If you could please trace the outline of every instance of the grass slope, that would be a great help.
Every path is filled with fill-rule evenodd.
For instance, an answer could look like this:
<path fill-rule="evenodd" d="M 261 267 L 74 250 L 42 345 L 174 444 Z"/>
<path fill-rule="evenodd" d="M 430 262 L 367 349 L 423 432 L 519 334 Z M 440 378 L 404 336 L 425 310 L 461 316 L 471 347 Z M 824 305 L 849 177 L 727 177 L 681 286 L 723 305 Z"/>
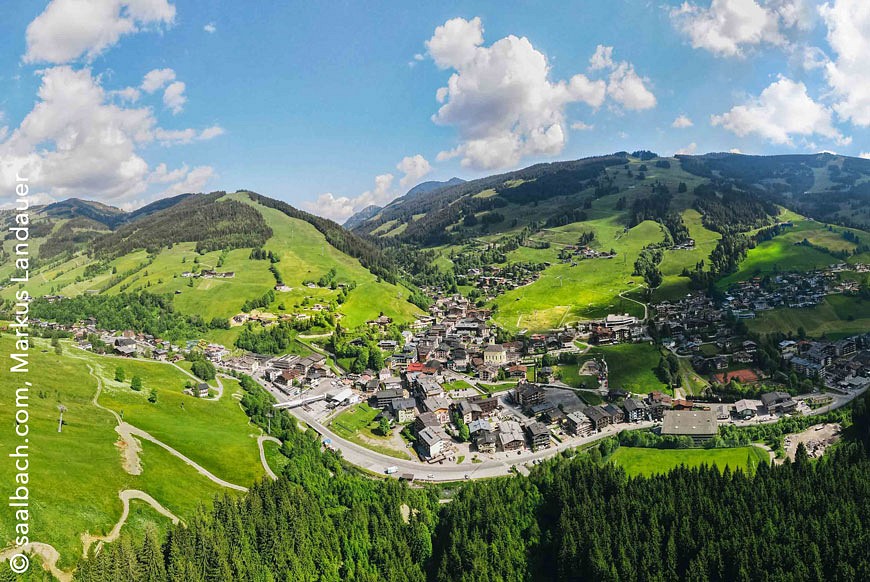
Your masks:
<path fill-rule="evenodd" d="M 659 380 L 655 373 L 655 369 L 658 365 L 661 355 L 659 351 L 655 346 L 645 343 L 621 344 L 611 346 L 603 346 L 594 348 L 589 351 L 589 355 L 603 357 L 608 366 L 608 380 L 610 388 L 618 388 L 635 393 L 648 393 L 655 390 L 668 390 L 667 386 Z"/>
<path fill-rule="evenodd" d="M 804 309 L 785 308 L 759 313 L 755 320 L 747 320 L 747 325 L 752 332 L 767 333 L 779 332 L 796 334 L 799 328 L 803 328 L 810 337 L 817 337 L 824 334 L 833 339 L 840 337 L 867 332 L 870 328 L 870 302 L 857 297 L 838 295 L 827 296 L 822 304 L 812 308 Z"/>
<path fill-rule="evenodd" d="M 164 506 L 183 519 L 190 518 L 198 504 L 211 501 L 216 494 L 228 491 L 214 484 L 162 449 L 148 442 L 143 442 L 140 456 L 143 472 L 138 477 L 127 474 L 122 467 L 114 419 L 108 412 L 96 408 L 92 402 L 97 386 L 96 380 L 88 374 L 86 359 L 72 357 L 69 346 L 65 355 L 58 357 L 45 342 L 38 341 L 32 352 L 30 371 L 25 380 L 33 384 L 28 402 L 31 503 L 31 539 L 51 544 L 61 552 L 61 566 L 66 568 L 74 564 L 82 552 L 80 534 L 86 531 L 100 535 L 108 533 L 120 518 L 122 507 L 118 492 L 125 489 L 140 489 L 150 494 Z M 0 393 L 7 395 L 0 407 L 0 422 L 11 427 L 14 423 L 14 392 L 25 379 L 12 374 L 1 374 Z M 0 513 L 0 533 L 4 546 L 13 538 L 13 525 L 9 511 Z M 0 478 L 9 484 L 14 482 L 14 465 L 4 462 L 0 467 Z M 18 443 L 4 437 L 0 442 L 0 453 L 5 459 Z M 0 351 L 8 353 L 12 347 L 11 337 L 3 334 L 0 338 Z M 63 432 L 57 433 L 59 403 L 65 405 Z M 158 376 L 145 376 L 145 386 L 157 381 Z M 166 442 L 175 447 L 178 439 L 168 434 Z M 256 442 L 251 438 L 251 449 L 256 456 Z M 132 529 L 138 528 L 135 521 L 124 527 Z M 218 430 L 235 430 L 229 425 Z"/>
<path fill-rule="evenodd" d="M 695 449 L 667 450 L 631 447 L 619 447 L 608 460 L 625 470 L 629 477 L 663 474 L 681 465 L 696 467 L 704 464 L 715 465 L 722 471 L 726 466 L 734 470 L 739 468 L 745 471 L 749 471 L 760 463 L 768 461 L 768 454 L 756 446 L 722 449 Z"/>

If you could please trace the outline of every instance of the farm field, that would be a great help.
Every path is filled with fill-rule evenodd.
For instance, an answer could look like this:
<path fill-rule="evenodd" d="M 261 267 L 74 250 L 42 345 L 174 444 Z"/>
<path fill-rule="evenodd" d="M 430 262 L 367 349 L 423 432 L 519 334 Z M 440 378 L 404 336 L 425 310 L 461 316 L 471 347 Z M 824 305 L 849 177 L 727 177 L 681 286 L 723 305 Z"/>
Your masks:
<path fill-rule="evenodd" d="M 655 371 L 661 357 L 659 350 L 653 345 L 645 343 L 622 344 L 592 348 L 587 355 L 592 356 L 602 356 L 608 364 L 608 379 L 610 388 L 617 388 L 636 393 L 644 394 L 657 390 L 670 392 L 667 386 L 656 376 Z"/>
<path fill-rule="evenodd" d="M 817 307 L 800 309 L 794 308 L 784 308 L 759 313 L 755 320 L 747 320 L 747 325 L 751 331 L 758 333 L 770 333 L 777 332 L 797 334 L 802 327 L 809 337 L 819 337 L 823 334 L 832 339 L 867 332 L 870 328 L 870 301 L 859 297 L 839 295 L 830 295 Z"/>
<path fill-rule="evenodd" d="M 727 465 L 732 471 L 738 469 L 750 471 L 760 463 L 768 461 L 768 453 L 757 447 L 749 446 L 745 447 L 718 449 L 660 449 L 633 447 L 620 447 L 613 453 L 608 461 L 624 469 L 629 477 L 663 474 L 681 465 L 691 468 L 703 465 L 715 465 L 722 471 Z"/>
<path fill-rule="evenodd" d="M 26 379 L 33 383 L 28 400 L 30 436 L 29 448 L 31 481 L 40 493 L 32 501 L 32 539 L 50 544 L 60 552 L 62 569 L 74 565 L 82 551 L 81 534 L 106 535 L 120 519 L 123 505 L 118 495 L 121 490 L 134 489 L 146 492 L 167 509 L 183 519 L 189 519 L 200 504 L 208 504 L 215 495 L 232 492 L 199 475 L 194 469 L 155 444 L 142 440 L 139 457 L 142 470 L 141 475 L 131 475 L 124 470 L 113 415 L 93 405 L 98 381 L 88 373 L 88 359 L 72 357 L 72 347 L 64 345 L 65 354 L 58 357 L 46 342 L 37 339 L 31 351 L 31 369 Z M 158 525 L 162 518 L 152 510 L 133 502 L 135 512 L 123 530 L 141 534 L 146 523 L 154 522 Z M 15 393 L 19 379 L 10 374 L 0 375 L 0 392 L 9 395 Z M 9 512 L 0 516 L 0 532 L 5 546 L 13 536 Z M 10 405 L 0 408 L 0 422 L 12 426 L 14 411 Z M 162 382 L 167 377 L 154 370 L 154 375 L 144 375 L 145 387 Z M 14 450 L 11 438 L 0 441 L 0 453 L 5 457 Z M 7 463 L 0 467 L 0 477 L 11 483 L 13 466 Z M 3 334 L 0 338 L 0 349 L 9 352 L 12 338 Z M 63 431 L 57 432 L 60 403 L 65 407 Z M 168 435 L 167 443 L 175 447 L 174 435 Z M 253 454 L 256 454 L 256 442 L 251 438 Z M 232 431 L 234 427 L 227 425 L 220 430 Z M 240 430 L 247 431 L 246 419 Z M 106 405 L 101 396 L 100 404 Z"/>

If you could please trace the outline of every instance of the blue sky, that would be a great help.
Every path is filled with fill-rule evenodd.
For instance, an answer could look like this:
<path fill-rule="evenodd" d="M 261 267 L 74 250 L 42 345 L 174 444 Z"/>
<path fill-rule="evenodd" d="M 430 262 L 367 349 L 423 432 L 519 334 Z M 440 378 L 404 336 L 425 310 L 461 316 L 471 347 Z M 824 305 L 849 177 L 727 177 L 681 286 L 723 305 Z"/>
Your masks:
<path fill-rule="evenodd" d="M 696 0 L 692 2 L 517 2 L 447 2 L 418 6 L 403 2 L 191 2 L 180 0 L 55 0 L 45 3 L 16 0 L 3 3 L 4 36 L 0 37 L 0 175 L 0 202 L 9 200 L 15 172 L 27 173 L 43 200 L 83 197 L 132 208 L 160 197 L 188 191 L 251 189 L 341 221 L 368 203 L 384 204 L 421 180 L 478 177 L 539 162 L 644 148 L 664 154 L 736 150 L 746 153 L 802 153 L 826 150 L 855 156 L 870 152 L 870 73 L 863 63 L 870 51 L 870 3 L 860 0 Z"/>

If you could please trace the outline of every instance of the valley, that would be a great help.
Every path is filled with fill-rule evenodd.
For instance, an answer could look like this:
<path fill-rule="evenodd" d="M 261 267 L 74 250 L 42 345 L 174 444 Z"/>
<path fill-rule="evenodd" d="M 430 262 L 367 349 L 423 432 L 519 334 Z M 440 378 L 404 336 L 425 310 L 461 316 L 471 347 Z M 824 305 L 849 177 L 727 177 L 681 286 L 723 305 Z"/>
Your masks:
<path fill-rule="evenodd" d="M 248 191 L 181 197 L 135 216 L 79 201 L 37 209 L 32 250 L 37 259 L 28 284 L 0 289 L 7 310 L 18 288 L 28 288 L 36 340 L 34 419 L 36 477 L 49 492 L 34 528 L 53 533 L 38 540 L 57 551 L 61 575 L 75 567 L 82 553 L 113 552 L 116 538 L 171 530 L 173 522 L 189 523 L 200 505 L 211 506 L 216 495 L 240 496 L 261 482 L 299 471 L 295 438 L 313 439 L 316 455 L 340 455 L 345 470 L 373 477 L 398 477 L 424 489 L 512 474 L 529 475 L 556 453 L 578 454 L 633 477 L 663 474 L 673 468 L 706 465 L 752 473 L 770 456 L 784 457 L 784 431 L 801 432 L 804 422 L 848 422 L 849 407 L 867 390 L 870 367 L 868 233 L 857 226 L 820 222 L 744 183 L 712 180 L 698 169 L 699 160 L 638 152 L 527 169 L 513 174 L 436 186 L 351 220 L 352 231 Z M 700 439 L 671 430 L 668 417 L 690 412 L 712 418 L 713 431 Z M 7 279 L 14 272 L 7 238 L 0 270 Z M 64 406 L 62 432 L 56 431 L 58 406 Z M 296 426 L 311 427 L 306 437 L 295 436 Z M 145 227 L 165 237 L 149 239 Z"/>

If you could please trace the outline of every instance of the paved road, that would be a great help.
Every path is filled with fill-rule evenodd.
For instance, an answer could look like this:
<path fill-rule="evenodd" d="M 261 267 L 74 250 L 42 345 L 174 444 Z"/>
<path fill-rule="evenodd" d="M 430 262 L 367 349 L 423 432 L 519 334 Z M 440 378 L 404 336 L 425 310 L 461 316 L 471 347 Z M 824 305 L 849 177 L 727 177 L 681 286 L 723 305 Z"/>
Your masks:
<path fill-rule="evenodd" d="M 348 462 L 376 473 L 383 474 L 387 467 L 395 466 L 399 470 L 393 476 L 398 477 L 405 473 L 413 474 L 417 480 L 442 481 L 451 481 L 470 479 L 494 477 L 508 475 L 512 467 L 551 457 L 560 451 L 584 445 L 616 434 L 628 426 L 624 425 L 609 427 L 603 432 L 579 439 L 575 438 L 536 452 L 525 451 L 521 454 L 499 452 L 496 459 L 476 463 L 450 464 L 446 461 L 443 465 L 438 463 L 430 464 L 413 461 L 397 459 L 368 449 L 339 437 L 302 408 L 296 408 L 287 410 L 298 419 L 310 426 L 323 437 L 331 440 L 331 444 L 339 450 Z M 648 422 L 631 425 L 632 428 L 650 428 L 654 423 Z"/>

